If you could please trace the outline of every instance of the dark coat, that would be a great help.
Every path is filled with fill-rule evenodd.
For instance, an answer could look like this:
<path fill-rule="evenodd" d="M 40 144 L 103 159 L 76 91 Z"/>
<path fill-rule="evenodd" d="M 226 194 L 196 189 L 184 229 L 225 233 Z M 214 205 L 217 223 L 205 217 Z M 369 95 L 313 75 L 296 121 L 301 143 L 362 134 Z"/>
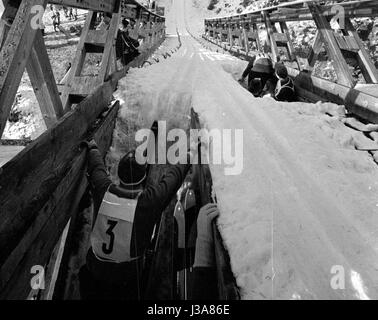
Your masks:
<path fill-rule="evenodd" d="M 245 78 L 248 76 L 248 90 L 256 97 L 260 97 L 270 92 L 273 94 L 275 86 L 276 79 L 274 75 L 274 71 L 271 63 L 268 63 L 267 58 L 259 59 L 255 64 L 257 57 L 253 56 L 250 61 L 247 67 L 243 73 L 242 77 Z"/>
<path fill-rule="evenodd" d="M 283 80 L 282 79 L 278 80 L 276 88 L 275 87 L 274 97 L 277 101 L 292 102 L 296 101 L 296 95 L 294 83 L 292 79 L 288 77 L 287 79 Z"/>

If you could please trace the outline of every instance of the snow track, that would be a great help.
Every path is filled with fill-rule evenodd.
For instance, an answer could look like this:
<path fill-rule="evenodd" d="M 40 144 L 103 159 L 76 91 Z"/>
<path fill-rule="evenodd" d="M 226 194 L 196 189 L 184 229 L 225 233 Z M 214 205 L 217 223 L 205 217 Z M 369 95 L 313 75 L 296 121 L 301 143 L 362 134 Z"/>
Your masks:
<path fill-rule="evenodd" d="M 129 75 L 120 82 L 120 88 L 116 96 L 124 101 L 119 117 L 125 120 L 132 113 L 138 118 L 138 126 L 148 128 L 154 119 L 168 120 L 171 126 L 186 126 L 191 106 L 199 114 L 202 122 L 209 129 L 242 129 L 244 133 L 244 169 L 241 175 L 225 177 L 223 165 L 210 165 L 221 211 L 219 226 L 231 259 L 231 265 L 244 299 L 378 299 L 378 169 L 369 153 L 355 151 L 352 141 L 365 138 L 341 123 L 342 107 L 330 104 L 278 103 L 268 98 L 256 99 L 238 84 L 232 75 L 239 73 L 246 66 L 244 62 L 230 56 L 206 50 L 187 33 L 185 22 L 185 2 L 187 12 L 192 18 L 196 12 L 190 1 L 174 0 L 168 16 L 182 36 L 182 48 L 170 58 L 148 68 L 131 70 Z M 122 136 L 116 135 L 116 142 L 113 151 L 114 158 L 120 150 Z M 118 130 L 122 130 L 122 121 L 118 122 Z M 331 118 L 327 113 L 336 115 Z"/>

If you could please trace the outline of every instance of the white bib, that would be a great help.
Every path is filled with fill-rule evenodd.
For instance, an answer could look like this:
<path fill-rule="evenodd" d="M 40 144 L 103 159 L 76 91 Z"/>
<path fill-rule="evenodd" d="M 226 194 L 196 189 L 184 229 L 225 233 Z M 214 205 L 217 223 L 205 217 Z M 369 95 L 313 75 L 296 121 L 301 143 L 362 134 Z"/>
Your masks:
<path fill-rule="evenodd" d="M 97 258 L 100 260 L 117 263 L 131 261 L 130 251 L 133 223 L 138 200 L 127 199 L 118 197 L 110 192 L 107 192 L 104 197 L 94 228 L 91 235 L 91 243 L 93 251 Z"/>

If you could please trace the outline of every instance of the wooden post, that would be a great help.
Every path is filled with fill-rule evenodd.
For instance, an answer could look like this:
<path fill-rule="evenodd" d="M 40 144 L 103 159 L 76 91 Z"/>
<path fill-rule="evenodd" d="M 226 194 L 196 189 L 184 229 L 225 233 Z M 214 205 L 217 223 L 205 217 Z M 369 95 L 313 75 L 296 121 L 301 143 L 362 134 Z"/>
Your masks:
<path fill-rule="evenodd" d="M 378 71 L 364 45 L 349 18 L 345 17 L 345 26 L 347 31 L 349 35 L 353 37 L 357 43 L 359 47 L 358 55 L 361 69 L 367 82 L 378 84 Z"/>
<path fill-rule="evenodd" d="M 254 30 L 252 31 L 256 33 L 256 38 L 255 38 L 257 46 L 258 51 L 260 52 L 264 51 L 263 50 L 260 40 L 259 35 L 259 29 L 256 23 L 253 23 L 252 25 L 253 29 Z"/>
<path fill-rule="evenodd" d="M 265 24 L 267 29 L 268 37 L 271 47 L 271 51 L 274 63 L 278 61 L 279 53 L 276 41 L 274 36 L 275 30 L 273 29 L 275 29 L 270 20 L 269 16 L 265 11 L 262 12 L 263 17 L 265 20 Z"/>
<path fill-rule="evenodd" d="M 85 59 L 86 52 L 85 43 L 87 35 L 95 18 L 95 15 L 93 11 L 89 11 L 86 20 L 77 49 L 75 57 L 67 80 L 61 97 L 63 108 L 65 113 L 69 112 L 71 109 L 70 93 L 74 78 L 80 75 Z"/>
<path fill-rule="evenodd" d="M 121 14 L 118 12 L 113 14 L 110 24 L 107 36 L 101 63 L 101 67 L 100 71 L 98 75 L 99 80 L 101 83 L 105 82 L 110 74 L 110 68 L 112 60 L 111 57 L 113 52 L 115 52 L 115 44 L 119 27 Z"/>
<path fill-rule="evenodd" d="M 33 16 L 30 9 L 37 4 L 45 8 L 48 0 L 23 0 L 21 3 L 14 22 L 10 29 L 0 53 L 0 137 L 2 136 L 6 123 L 18 89 L 18 87 L 27 64 L 33 43 L 38 30 L 31 27 L 31 20 Z"/>
<path fill-rule="evenodd" d="M 295 61 L 296 59 L 295 51 L 294 46 L 292 42 L 289 30 L 287 26 L 286 22 L 280 22 L 280 26 L 282 33 L 284 33 L 285 34 L 287 39 L 287 43 L 286 43 L 288 51 L 290 58 L 291 61 Z"/>
<path fill-rule="evenodd" d="M 27 70 L 36 96 L 47 128 L 52 127 L 63 115 L 63 108 L 50 62 L 41 32 L 39 32 L 35 38 L 34 44 L 27 65 Z"/>
<path fill-rule="evenodd" d="M 229 22 L 227 26 L 228 34 L 228 42 L 230 46 L 230 50 L 233 46 L 233 41 L 232 30 L 230 25 Z"/>
<path fill-rule="evenodd" d="M 244 24 L 243 27 L 242 32 L 244 40 L 244 48 L 247 54 L 248 54 L 249 50 L 249 42 L 248 35 L 246 29 L 247 26 L 248 28 L 248 24 Z"/>
<path fill-rule="evenodd" d="M 338 83 L 353 88 L 356 82 L 356 81 L 353 77 L 348 65 L 345 60 L 338 44 L 335 38 L 334 32 L 331 28 L 330 24 L 326 18 L 322 14 L 319 6 L 312 3 L 307 3 L 318 29 L 327 48 L 328 53 L 333 62 L 334 67 L 338 78 Z"/>
<path fill-rule="evenodd" d="M 315 40 L 311 50 L 310 54 L 308 58 L 308 63 L 309 71 L 312 71 L 313 67 L 314 67 L 319 54 L 322 48 L 323 44 L 321 35 L 319 31 L 317 31 L 315 38 Z"/>

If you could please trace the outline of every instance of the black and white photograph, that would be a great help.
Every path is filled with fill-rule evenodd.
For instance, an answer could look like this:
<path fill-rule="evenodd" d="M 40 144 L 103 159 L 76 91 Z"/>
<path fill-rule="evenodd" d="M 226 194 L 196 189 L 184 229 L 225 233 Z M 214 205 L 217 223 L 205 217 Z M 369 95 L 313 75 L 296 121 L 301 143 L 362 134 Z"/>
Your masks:
<path fill-rule="evenodd" d="M 378 0 L 10 0 L 0 0 L 0 301 L 22 301 L 30 305 L 38 305 L 39 301 L 123 301 L 140 313 L 131 319 L 236 318 L 236 311 L 246 303 L 253 309 L 253 302 L 299 300 L 378 300 Z"/>

